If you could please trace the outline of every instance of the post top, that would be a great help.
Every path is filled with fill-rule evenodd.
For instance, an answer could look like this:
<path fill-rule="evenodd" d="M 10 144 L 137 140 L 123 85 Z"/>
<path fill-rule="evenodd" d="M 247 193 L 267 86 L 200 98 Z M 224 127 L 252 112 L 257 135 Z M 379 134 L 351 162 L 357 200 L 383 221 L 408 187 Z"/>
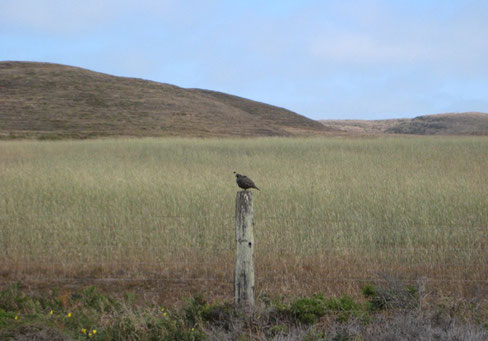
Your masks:
<path fill-rule="evenodd" d="M 237 195 L 240 196 L 252 196 L 252 192 L 247 190 L 240 190 L 242 191 L 237 191 Z"/>

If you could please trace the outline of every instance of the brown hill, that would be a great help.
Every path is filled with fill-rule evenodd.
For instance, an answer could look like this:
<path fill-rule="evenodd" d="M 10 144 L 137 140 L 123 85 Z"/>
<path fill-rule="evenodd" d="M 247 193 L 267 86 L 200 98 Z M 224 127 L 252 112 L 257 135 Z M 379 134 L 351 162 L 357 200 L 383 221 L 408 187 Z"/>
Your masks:
<path fill-rule="evenodd" d="M 95 136 L 285 136 L 318 134 L 333 130 L 317 122 L 285 109 L 222 93 L 198 89 L 186 89 L 171 85 L 139 79 L 118 77 L 69 66 L 46 63 L 20 62 L 0 62 L 0 137 L 83 138 Z"/>
<path fill-rule="evenodd" d="M 472 112 L 468 113 L 455 113 L 431 115 L 419 116 L 407 121 L 401 122 L 396 125 L 385 130 L 386 133 L 414 134 L 423 135 L 488 135 L 488 114 Z"/>
<path fill-rule="evenodd" d="M 342 131 L 346 133 L 361 134 L 405 134 L 428 135 L 488 135 L 488 114 L 473 112 L 455 113 L 418 116 L 412 119 L 370 120 L 372 121 L 362 120 L 323 120 L 320 122 L 328 127 Z"/>

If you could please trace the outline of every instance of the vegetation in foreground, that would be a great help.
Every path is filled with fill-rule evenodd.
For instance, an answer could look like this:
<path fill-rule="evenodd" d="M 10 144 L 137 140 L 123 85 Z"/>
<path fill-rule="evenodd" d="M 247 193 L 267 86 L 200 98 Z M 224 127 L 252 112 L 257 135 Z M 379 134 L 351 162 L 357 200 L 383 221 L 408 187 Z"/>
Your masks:
<path fill-rule="evenodd" d="M 42 336 L 48 340 L 79 338 L 110 339 L 241 339 L 296 339 L 375 340 L 407 335 L 415 339 L 486 339 L 486 304 L 488 200 L 488 142 L 487 138 L 457 138 L 283 139 L 228 140 L 164 139 L 47 142 L 24 141 L 1 142 L 0 155 L 0 276 L 3 290 L 0 296 L 0 338 Z M 258 303 L 257 311 L 249 316 L 240 315 L 229 302 L 232 291 L 233 257 L 233 201 L 236 189 L 234 170 L 250 175 L 262 191 L 254 193 Z M 378 272 L 396 273 L 405 278 L 401 285 L 381 286 L 390 280 L 378 281 Z M 100 285 L 111 278 L 128 284 L 121 289 Z M 27 287 L 6 285 L 21 277 Z M 94 283 L 103 290 L 87 287 L 85 282 Z M 426 287 L 415 286 L 424 276 Z M 184 297 L 195 297 L 178 305 Z"/>
<path fill-rule="evenodd" d="M 263 291 L 287 295 L 308 295 L 317 292 L 335 296 L 357 292 L 360 285 L 377 278 L 380 272 L 400 274 L 413 282 L 420 277 L 428 277 L 427 286 L 468 298 L 481 287 L 485 289 L 488 272 L 488 140 L 482 137 L 444 138 L 408 138 L 212 139 L 158 139 L 36 142 L 32 141 L 0 142 L 0 279 L 7 282 L 18 279 L 46 282 L 50 280 L 79 282 L 85 279 L 121 279 L 126 283 L 139 279 L 153 279 L 166 290 L 156 290 L 167 295 L 157 300 L 186 298 L 202 287 L 208 288 L 210 297 L 222 297 L 222 293 L 232 293 L 234 258 L 234 201 L 237 188 L 233 170 L 250 176 L 262 190 L 254 193 L 256 256 L 256 287 Z"/>
<path fill-rule="evenodd" d="M 418 288 L 401 285 L 378 287 L 369 284 L 362 289 L 366 300 L 357 302 L 347 295 L 327 298 L 319 294 L 307 297 L 297 297 L 286 300 L 280 297 L 269 297 L 262 293 L 258 300 L 258 308 L 247 314 L 230 303 L 220 302 L 209 303 L 201 296 L 192 297 L 178 307 L 167 307 L 151 303 L 135 304 L 133 294 L 129 292 L 118 299 L 107 296 L 94 287 L 88 287 L 78 292 L 61 293 L 55 290 L 39 294 L 29 293 L 19 282 L 0 291 L 0 339 L 72 340 L 272 340 L 427 340 L 485 340 L 488 336 L 488 302 L 465 302 L 460 305 L 453 302 L 431 304 L 428 309 Z"/>

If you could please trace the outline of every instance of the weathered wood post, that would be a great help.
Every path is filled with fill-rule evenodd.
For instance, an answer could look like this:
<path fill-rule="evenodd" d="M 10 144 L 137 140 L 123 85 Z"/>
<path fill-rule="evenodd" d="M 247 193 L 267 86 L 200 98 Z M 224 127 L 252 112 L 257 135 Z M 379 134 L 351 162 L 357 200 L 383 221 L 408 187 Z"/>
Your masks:
<path fill-rule="evenodd" d="M 235 296 L 235 304 L 243 308 L 248 309 L 254 307 L 254 264 L 253 260 L 254 254 L 254 247 L 253 224 L 254 226 L 252 195 L 251 191 L 238 191 L 236 198 L 235 227 L 236 229 L 236 255 L 235 278 L 234 286 Z"/>

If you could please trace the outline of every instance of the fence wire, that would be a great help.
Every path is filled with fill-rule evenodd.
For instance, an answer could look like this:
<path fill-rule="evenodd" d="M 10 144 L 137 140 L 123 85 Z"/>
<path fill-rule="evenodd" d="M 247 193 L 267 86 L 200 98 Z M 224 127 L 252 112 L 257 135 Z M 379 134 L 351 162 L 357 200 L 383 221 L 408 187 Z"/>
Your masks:
<path fill-rule="evenodd" d="M 31 283 L 53 282 L 64 283 L 82 282 L 80 283 L 154 282 L 184 284 L 189 283 L 204 283 L 208 282 L 233 283 L 232 273 L 221 277 L 188 277 L 181 273 L 180 267 L 201 267 L 202 271 L 206 272 L 215 265 L 207 261 L 183 260 L 178 259 L 186 254 L 174 254 L 172 259 L 157 260 L 152 262 L 113 261 L 89 263 L 83 262 L 67 262 L 43 260 L 27 261 L 9 259 L 8 255 L 0 251 L 0 273 L 5 279 L 0 278 L 0 283 L 5 282 L 10 274 L 29 272 L 29 268 L 42 267 L 46 270 L 53 269 L 53 275 L 34 275 L 24 278 Z M 446 248 L 418 246 L 378 246 L 379 250 L 374 250 L 374 254 L 387 255 L 391 253 L 405 254 L 436 253 L 432 256 L 459 254 L 474 252 L 479 253 L 480 257 L 470 262 L 471 265 L 486 264 L 488 260 L 488 253 L 486 246 L 488 240 L 488 227 L 474 223 L 456 224 L 400 223 L 396 224 L 403 229 L 422 227 L 426 228 L 467 229 L 475 229 L 487 232 L 480 240 L 473 243 L 477 247 L 450 247 Z M 147 276 L 137 277 L 98 277 L 90 276 L 79 278 L 62 275 L 64 267 L 77 266 L 86 271 L 92 268 L 99 267 L 112 269 L 126 266 L 135 267 L 152 267 Z M 361 225 L 368 224 L 368 222 L 359 222 L 346 219 L 310 216 L 304 217 L 289 215 L 275 215 L 261 216 L 257 213 L 254 218 L 256 227 L 265 227 L 266 224 L 280 220 L 284 223 L 291 221 L 299 222 L 305 220 L 321 224 L 326 228 L 328 224 Z M 124 248 L 128 251 L 135 250 L 142 250 L 154 253 L 168 253 L 167 247 L 148 245 L 125 246 L 120 243 L 91 243 L 89 244 L 78 244 L 78 251 L 96 251 L 101 249 Z M 381 277 L 331 277 L 312 274 L 310 276 L 314 281 L 331 282 L 375 283 L 388 281 Z M 481 285 L 488 285 L 488 279 L 441 277 L 423 277 L 427 282 L 436 283 L 471 283 Z M 281 275 L 279 271 L 273 272 L 262 272 L 256 271 L 256 282 L 295 281 L 294 273 Z M 342 246 L 338 247 L 325 247 L 321 251 L 325 257 L 333 253 L 347 252 L 351 254 L 371 251 L 370 247 L 352 246 Z M 201 250 L 211 251 L 215 253 L 230 253 L 235 251 L 233 240 L 226 242 L 227 246 L 221 247 L 212 244 L 200 246 Z M 434 267 L 455 265 L 460 266 L 465 263 L 459 262 L 454 264 L 444 261 L 432 261 L 425 263 L 418 263 L 406 264 L 411 267 L 410 271 L 415 271 L 415 267 Z M 234 215 L 203 215 L 197 219 L 212 219 L 218 221 L 228 221 L 229 226 L 233 225 Z M 162 219 L 195 220 L 195 216 L 173 215 L 156 215 L 151 218 Z M 288 248 L 273 248 L 273 252 L 287 254 L 299 258 L 295 263 L 300 264 L 300 255 L 294 254 Z M 184 250 L 193 252 L 200 250 L 198 245 L 192 245 Z M 256 254 L 268 255 L 270 251 L 262 250 L 257 247 Z M 167 276 L 155 275 L 155 269 L 162 272 Z M 403 279 L 407 282 L 415 282 L 415 280 Z M 175 276 L 168 276 L 173 272 Z M 477 274 L 470 274 L 471 278 Z"/>
<path fill-rule="evenodd" d="M 26 282 L 31 283 L 57 282 L 66 283 L 70 283 L 77 282 L 82 283 L 91 282 L 95 283 L 106 282 L 170 282 L 175 283 L 204 282 L 234 283 L 234 279 L 215 278 L 209 277 L 193 278 L 145 277 L 128 278 L 120 277 L 108 277 L 104 278 L 90 277 L 76 278 L 78 277 L 58 277 L 54 278 L 41 276 L 33 278 L 25 279 Z M 339 277 L 335 278 L 329 277 L 320 277 L 318 278 L 313 278 L 325 282 L 350 282 L 369 283 L 388 282 L 389 280 L 382 277 L 360 278 L 353 278 Z M 488 280 L 484 279 L 471 279 L 449 278 L 421 277 L 425 282 L 460 283 L 475 283 L 488 285 Z M 259 276 L 256 280 L 257 282 L 284 281 L 296 280 L 286 276 L 278 277 Z M 414 283 L 418 282 L 418 279 L 401 279 L 402 282 L 407 283 Z"/>

